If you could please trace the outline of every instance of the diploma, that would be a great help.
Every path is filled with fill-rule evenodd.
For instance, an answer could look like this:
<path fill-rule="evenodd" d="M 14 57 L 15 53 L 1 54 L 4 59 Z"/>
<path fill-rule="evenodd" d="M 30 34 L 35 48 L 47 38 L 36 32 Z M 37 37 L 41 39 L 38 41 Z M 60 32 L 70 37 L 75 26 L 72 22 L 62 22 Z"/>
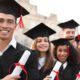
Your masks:
<path fill-rule="evenodd" d="M 80 78 L 80 77 L 77 76 L 76 80 L 79 80 Z M 80 71 L 78 74 L 80 75 Z"/>
<path fill-rule="evenodd" d="M 18 63 L 22 64 L 20 65 L 25 65 L 31 53 L 29 52 L 31 51 L 26 50 L 25 51 L 20 59 Z M 22 70 L 23 69 L 19 66 L 16 66 L 13 71 L 11 75 L 11 76 L 15 76 L 20 75 L 20 74 Z"/>
<path fill-rule="evenodd" d="M 51 79 L 49 80 L 54 80 L 56 76 L 56 73 L 54 71 L 58 72 L 60 67 L 61 67 L 62 63 L 58 61 L 57 61 L 50 74 Z"/>

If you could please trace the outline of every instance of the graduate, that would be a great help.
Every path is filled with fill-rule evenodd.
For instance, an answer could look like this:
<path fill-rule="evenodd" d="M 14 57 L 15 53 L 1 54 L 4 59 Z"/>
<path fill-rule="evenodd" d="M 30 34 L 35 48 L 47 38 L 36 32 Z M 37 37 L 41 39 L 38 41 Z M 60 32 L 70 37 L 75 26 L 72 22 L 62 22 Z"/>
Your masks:
<path fill-rule="evenodd" d="M 79 23 L 78 23 L 73 19 L 70 20 L 62 23 L 59 23 L 58 26 L 62 28 L 63 36 L 63 38 L 67 38 L 69 41 L 74 47 L 77 51 L 77 54 L 80 56 L 80 52 L 78 51 L 80 51 L 79 46 L 79 41 L 77 36 L 75 36 L 75 33 L 78 33 L 77 30 L 76 30 L 79 25 Z M 79 57 L 77 58 L 79 63 L 80 65 L 80 57 Z"/>
<path fill-rule="evenodd" d="M 76 75 L 79 71 L 79 67 L 77 63 L 77 57 L 75 48 L 66 40 L 68 39 L 61 38 L 53 41 L 51 42 L 54 43 L 55 47 L 54 52 L 54 57 L 62 63 L 62 67 L 60 68 L 58 78 L 59 76 L 59 80 L 75 80 L 76 79 Z M 44 80 L 50 80 L 50 77 L 49 79 L 50 76 L 46 76 L 48 77 L 44 78 Z"/>
<path fill-rule="evenodd" d="M 71 19 L 71 20 L 64 22 L 58 24 L 59 27 L 62 28 L 62 34 L 63 34 L 62 38 L 67 38 L 71 43 L 74 47 L 77 47 L 77 42 L 76 44 L 75 37 L 76 29 L 79 25 L 75 20 Z"/>
<path fill-rule="evenodd" d="M 76 76 L 76 74 L 80 71 L 77 70 L 78 68 L 77 62 L 78 64 L 77 59 L 77 52 L 73 46 L 66 40 L 68 39 L 60 39 L 53 41 L 53 42 L 55 46 L 55 50 L 54 54 L 56 59 L 63 63 L 63 70 L 61 74 L 60 75 L 60 80 L 75 80 Z M 74 69 L 75 69 L 75 70 L 74 71 Z"/>
<path fill-rule="evenodd" d="M 38 64 L 39 76 L 39 80 L 43 80 L 43 78 L 44 78 L 48 75 L 49 75 L 53 67 L 54 63 L 54 59 L 53 54 L 51 50 L 53 50 L 51 48 L 51 44 L 49 40 L 49 36 L 57 32 L 55 32 L 55 31 L 50 28 L 48 27 L 50 26 L 45 25 L 47 24 L 41 23 L 39 24 L 25 33 L 25 35 L 29 37 L 34 40 L 34 42 L 32 46 L 32 49 L 36 50 L 38 53 Z"/>
<path fill-rule="evenodd" d="M 29 12 L 20 5 L 14 0 L 0 0 L 0 79 L 3 80 L 15 80 L 19 78 L 19 80 L 25 80 L 27 77 L 27 80 L 38 80 L 38 76 L 37 63 L 37 54 L 32 51 L 28 49 L 22 45 L 16 42 L 15 37 L 14 39 L 13 34 L 17 26 L 17 18 L 19 18 L 22 14 L 23 16 L 29 14 Z M 24 65 L 18 64 L 20 65 L 15 64 L 16 62 L 17 64 L 23 54 L 25 50 L 28 50 L 31 54 L 26 64 Z M 18 75 L 14 76 L 11 76 L 10 73 L 12 73 L 12 72 L 15 67 L 16 66 L 23 66 L 23 67 L 22 71 L 23 70 L 19 76 Z M 25 72 L 25 71 L 28 73 L 27 75 Z"/>

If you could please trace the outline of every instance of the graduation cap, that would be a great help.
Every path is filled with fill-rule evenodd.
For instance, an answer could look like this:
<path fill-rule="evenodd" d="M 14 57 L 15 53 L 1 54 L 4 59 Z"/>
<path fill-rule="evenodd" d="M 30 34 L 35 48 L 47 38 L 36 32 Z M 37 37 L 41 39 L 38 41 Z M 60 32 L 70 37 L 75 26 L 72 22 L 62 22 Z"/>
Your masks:
<path fill-rule="evenodd" d="M 51 41 L 55 46 L 66 45 L 67 45 L 67 52 L 70 53 L 70 47 L 69 49 L 70 44 L 68 40 L 64 38 L 61 38 L 53 41 Z"/>
<path fill-rule="evenodd" d="M 70 29 L 78 27 L 79 25 L 75 20 L 71 19 L 71 20 L 61 23 L 60 23 L 57 25 L 63 29 L 70 28 Z"/>
<path fill-rule="evenodd" d="M 69 44 L 68 40 L 64 38 L 62 38 L 55 40 L 51 41 L 53 44 L 57 46 L 62 45 L 69 45 Z"/>
<path fill-rule="evenodd" d="M 29 12 L 20 5 L 14 0 L 0 0 L 0 12 L 8 14 L 11 14 L 15 16 L 17 18 L 21 16 L 19 15 L 24 15 L 22 16 L 29 14 Z"/>
<path fill-rule="evenodd" d="M 41 23 L 39 24 L 33 28 L 26 32 L 24 34 L 33 39 L 37 38 L 38 37 L 46 37 L 44 36 L 48 37 L 52 34 L 56 33 L 56 32 L 43 23 Z"/>
<path fill-rule="evenodd" d="M 68 59 L 66 60 L 68 61 L 70 65 L 75 65 L 77 62 L 77 54 L 78 52 L 77 51 L 71 44 L 68 40 L 64 38 L 61 38 L 53 41 L 51 41 L 55 46 L 56 47 L 60 46 L 61 45 L 67 45 L 67 51 L 69 55 Z M 55 54 L 54 54 L 57 59 L 56 53 L 54 51 Z M 72 64 L 72 62 L 73 62 L 73 63 Z"/>

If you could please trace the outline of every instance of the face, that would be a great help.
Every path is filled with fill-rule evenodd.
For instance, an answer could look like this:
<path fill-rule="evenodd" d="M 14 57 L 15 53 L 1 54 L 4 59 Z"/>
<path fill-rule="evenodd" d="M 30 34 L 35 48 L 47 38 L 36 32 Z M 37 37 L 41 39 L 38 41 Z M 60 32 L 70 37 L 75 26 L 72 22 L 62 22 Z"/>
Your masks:
<path fill-rule="evenodd" d="M 67 59 L 69 54 L 68 53 L 68 47 L 65 45 L 60 45 L 59 47 L 58 45 L 57 52 L 57 57 L 60 62 L 64 63 Z"/>
<path fill-rule="evenodd" d="M 64 29 L 63 32 L 64 38 L 72 39 L 75 38 L 75 29 L 74 29 L 66 28 L 68 29 Z"/>
<path fill-rule="evenodd" d="M 11 39 L 14 31 L 16 27 L 16 20 L 14 16 L 10 14 L 0 13 L 0 39 L 4 40 Z"/>
<path fill-rule="evenodd" d="M 36 46 L 37 50 L 41 52 L 45 52 L 48 51 L 49 47 L 49 41 L 48 37 L 38 37 L 36 40 Z"/>

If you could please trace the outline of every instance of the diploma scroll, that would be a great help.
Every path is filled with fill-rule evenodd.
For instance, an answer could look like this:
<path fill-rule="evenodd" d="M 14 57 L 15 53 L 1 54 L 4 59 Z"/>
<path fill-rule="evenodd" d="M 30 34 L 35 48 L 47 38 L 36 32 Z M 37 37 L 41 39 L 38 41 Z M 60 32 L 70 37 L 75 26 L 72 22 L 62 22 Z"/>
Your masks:
<path fill-rule="evenodd" d="M 77 76 L 76 80 L 79 80 L 80 78 L 80 77 Z M 78 74 L 80 75 L 80 71 Z"/>
<path fill-rule="evenodd" d="M 31 53 L 29 52 L 31 51 L 26 50 L 25 51 L 20 59 L 18 63 L 22 64 L 20 65 L 25 65 Z M 19 66 L 16 66 L 11 75 L 11 76 L 15 76 L 20 75 L 20 74 L 22 70 L 23 69 Z"/>
<path fill-rule="evenodd" d="M 55 72 L 59 71 L 60 68 L 62 64 L 61 62 L 57 61 L 50 74 L 51 79 L 49 80 L 54 80 L 56 76 L 56 73 L 52 71 L 57 71 Z"/>

